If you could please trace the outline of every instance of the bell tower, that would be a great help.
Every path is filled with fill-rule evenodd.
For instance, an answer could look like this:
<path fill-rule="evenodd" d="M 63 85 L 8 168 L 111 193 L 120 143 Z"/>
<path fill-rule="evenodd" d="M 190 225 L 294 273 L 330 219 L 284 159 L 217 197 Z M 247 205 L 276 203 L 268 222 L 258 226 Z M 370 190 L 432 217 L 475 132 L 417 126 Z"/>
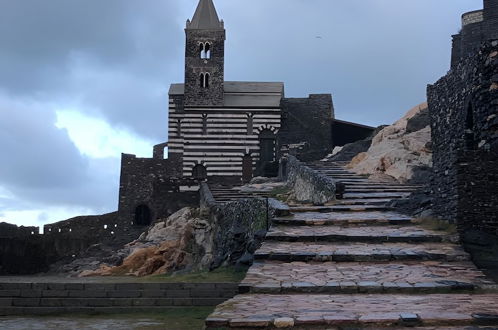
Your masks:
<path fill-rule="evenodd" d="M 224 47 L 226 36 L 223 21 L 219 19 L 214 5 L 212 0 L 200 0 L 195 13 L 191 21 L 187 20 L 185 32 L 186 32 L 185 71 L 185 106 L 224 106 Z"/>

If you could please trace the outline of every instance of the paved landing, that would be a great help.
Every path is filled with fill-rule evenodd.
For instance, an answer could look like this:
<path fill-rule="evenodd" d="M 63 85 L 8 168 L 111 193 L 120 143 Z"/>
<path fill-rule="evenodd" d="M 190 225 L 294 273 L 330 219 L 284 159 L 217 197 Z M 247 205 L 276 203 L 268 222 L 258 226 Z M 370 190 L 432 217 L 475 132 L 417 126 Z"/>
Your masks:
<path fill-rule="evenodd" d="M 273 222 L 277 224 L 300 225 L 328 225 L 351 224 L 392 224 L 411 223 L 412 218 L 398 213 L 386 211 L 384 212 L 380 212 L 373 209 L 369 212 L 364 212 L 365 208 L 358 209 L 352 206 L 350 212 L 343 212 L 344 208 L 340 208 L 334 212 L 323 212 L 329 210 L 326 208 L 313 212 L 307 212 L 308 208 L 295 209 L 297 208 L 291 208 L 291 212 L 299 212 L 287 217 L 280 217 L 273 220 Z"/>
<path fill-rule="evenodd" d="M 439 242 L 443 241 L 448 237 L 443 233 L 429 230 L 414 226 L 358 226 L 354 227 L 334 226 L 292 226 L 276 225 L 271 228 L 266 237 L 267 240 L 294 241 L 306 241 L 310 242 L 317 241 L 326 241 L 373 242 L 377 243 L 382 242 Z"/>
<path fill-rule="evenodd" d="M 256 253 L 254 258 L 258 259 L 277 260 L 290 262 L 295 261 L 334 261 L 338 262 L 359 261 L 424 260 L 433 260 L 460 261 L 469 260 L 470 256 L 465 252 L 461 246 L 449 243 L 425 243 L 420 245 L 407 243 L 361 243 L 355 242 L 347 243 L 321 242 L 323 243 L 303 242 L 290 242 L 266 241 Z"/>
<path fill-rule="evenodd" d="M 470 262 L 454 262 L 450 263 L 437 261 L 413 262 L 365 262 L 347 263 L 325 262 L 295 262 L 266 261 L 255 264 L 250 270 L 241 284 L 248 291 L 260 293 L 299 292 L 357 293 L 392 292 L 422 293 L 426 292 L 430 293 L 447 292 L 451 290 L 471 290 L 493 284 L 493 282 L 486 279 L 485 275 Z"/>
<path fill-rule="evenodd" d="M 235 327 L 261 327 L 275 325 L 303 326 L 314 330 L 319 326 L 403 326 L 415 325 L 437 326 L 484 324 L 488 321 L 493 322 L 493 315 L 498 315 L 498 294 L 485 294 L 481 295 L 461 294 L 406 295 L 380 294 L 333 295 L 325 294 L 280 294 L 276 295 L 262 294 L 246 294 L 237 296 L 233 299 L 221 304 L 216 310 L 206 321 L 207 326 L 212 328 L 224 326 Z"/>

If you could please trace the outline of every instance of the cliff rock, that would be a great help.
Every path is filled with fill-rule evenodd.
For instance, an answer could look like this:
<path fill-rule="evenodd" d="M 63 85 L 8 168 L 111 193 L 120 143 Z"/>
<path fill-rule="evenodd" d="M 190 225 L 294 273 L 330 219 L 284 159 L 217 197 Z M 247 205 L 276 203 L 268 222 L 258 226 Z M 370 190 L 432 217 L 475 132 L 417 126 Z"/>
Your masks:
<path fill-rule="evenodd" d="M 101 264 L 98 270 L 81 272 L 80 276 L 101 276 L 124 275 L 142 276 L 156 274 L 164 274 L 179 271 L 189 271 L 207 268 L 213 259 L 213 239 L 214 233 L 213 226 L 205 219 L 200 218 L 198 209 L 190 208 L 184 208 L 163 221 L 160 221 L 146 232 L 137 240 L 129 244 L 122 250 L 117 252 L 117 255 L 124 255 L 124 259 L 121 265 L 113 267 L 106 264 Z"/>
<path fill-rule="evenodd" d="M 419 176 L 420 170 L 432 166 L 431 133 L 427 112 L 427 103 L 422 103 L 412 109 L 402 118 L 390 126 L 385 127 L 373 138 L 372 143 L 367 152 L 361 153 L 356 156 L 347 167 L 355 172 L 359 174 L 368 174 L 378 176 L 381 174 L 390 176 L 401 182 L 406 182 L 412 180 L 415 176 Z"/>

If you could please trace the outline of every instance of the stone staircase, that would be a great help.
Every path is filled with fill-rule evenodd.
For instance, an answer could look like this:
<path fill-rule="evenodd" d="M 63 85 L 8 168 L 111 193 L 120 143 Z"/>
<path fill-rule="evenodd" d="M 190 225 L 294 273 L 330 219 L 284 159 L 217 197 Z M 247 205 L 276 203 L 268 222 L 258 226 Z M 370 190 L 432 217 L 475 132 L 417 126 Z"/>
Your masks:
<path fill-rule="evenodd" d="M 413 219 L 395 212 L 385 205 L 394 198 L 404 198 L 416 187 L 411 185 L 375 183 L 346 171 L 337 163 L 314 163 L 309 166 L 345 184 L 344 199 L 335 204 L 322 206 L 290 205 L 291 215 L 275 219 L 263 245 L 255 254 L 256 261 L 239 287 L 240 294 L 219 306 L 206 321 L 207 329 L 236 328 L 240 329 L 293 327 L 298 329 L 379 328 L 430 327 L 438 329 L 463 329 L 470 325 L 490 325 L 498 327 L 498 296 L 495 284 L 473 265 L 468 255 L 454 240 L 450 234 L 423 228 Z"/>
<path fill-rule="evenodd" d="M 248 192 L 239 190 L 243 187 L 218 186 L 210 186 L 210 190 L 212 194 L 214 199 L 219 203 L 226 203 L 243 199 L 251 198 L 256 197 L 268 197 L 270 192 Z"/>

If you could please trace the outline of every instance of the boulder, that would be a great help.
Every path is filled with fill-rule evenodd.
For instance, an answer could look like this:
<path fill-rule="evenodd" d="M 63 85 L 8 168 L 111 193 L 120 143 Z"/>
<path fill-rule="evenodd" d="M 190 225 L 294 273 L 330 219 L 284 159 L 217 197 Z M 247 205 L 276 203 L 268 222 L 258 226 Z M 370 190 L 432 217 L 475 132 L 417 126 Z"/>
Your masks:
<path fill-rule="evenodd" d="M 422 169 L 432 168 L 431 131 L 429 124 L 419 130 L 426 117 L 425 113 L 428 105 L 424 103 L 412 109 L 402 118 L 390 126 L 385 127 L 373 138 L 372 143 L 367 152 L 358 154 L 350 163 L 347 167 L 355 172 L 359 174 L 375 175 L 382 174 L 392 177 L 401 182 L 411 181 L 415 177 L 419 181 L 425 177 Z M 410 125 L 412 131 L 408 132 L 407 128 L 409 121 L 413 121 Z"/>

